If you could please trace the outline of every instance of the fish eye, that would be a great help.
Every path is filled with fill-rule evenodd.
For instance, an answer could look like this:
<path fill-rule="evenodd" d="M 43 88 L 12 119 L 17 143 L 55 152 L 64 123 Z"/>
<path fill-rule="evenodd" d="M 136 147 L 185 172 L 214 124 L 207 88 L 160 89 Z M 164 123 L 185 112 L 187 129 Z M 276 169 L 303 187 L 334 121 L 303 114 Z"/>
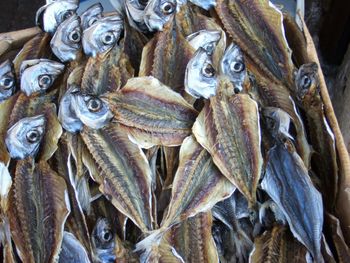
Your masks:
<path fill-rule="evenodd" d="M 239 62 L 235 62 L 231 63 L 231 70 L 236 73 L 240 73 L 241 72 L 245 69 L 245 65 L 242 62 L 238 61 Z"/>
<path fill-rule="evenodd" d="M 211 64 L 209 63 L 205 63 L 205 64 L 202 70 L 202 74 L 206 77 L 210 77 L 209 78 L 214 76 L 215 74 L 215 70 Z"/>
<path fill-rule="evenodd" d="M 276 125 L 276 121 L 272 118 L 270 117 L 266 117 L 266 123 L 268 128 L 271 129 L 275 129 Z"/>
<path fill-rule="evenodd" d="M 30 143 L 35 143 L 39 141 L 41 136 L 40 132 L 38 130 L 34 129 L 27 132 L 26 137 L 27 141 Z"/>
<path fill-rule="evenodd" d="M 102 237 L 102 241 L 104 242 L 108 242 L 112 240 L 113 236 L 112 232 L 108 230 L 104 230 L 101 237 Z"/>
<path fill-rule="evenodd" d="M 99 20 L 95 17 L 93 17 L 88 21 L 88 25 L 89 27 L 98 21 Z"/>
<path fill-rule="evenodd" d="M 173 3 L 169 2 L 164 2 L 161 6 L 161 11 L 162 11 L 164 15 L 168 15 L 173 13 L 175 10 L 175 5 Z"/>
<path fill-rule="evenodd" d="M 14 83 L 14 79 L 10 77 L 5 77 L 0 80 L 0 85 L 4 87 L 4 89 L 8 89 L 12 88 L 12 87 Z"/>
<path fill-rule="evenodd" d="M 46 75 L 46 74 L 44 75 L 40 75 L 38 78 L 39 87 L 43 89 L 45 89 L 49 87 L 52 83 L 52 79 L 50 75 Z"/>
<path fill-rule="evenodd" d="M 310 78 L 308 77 L 310 76 L 304 75 L 301 80 L 301 85 L 303 89 L 307 89 L 311 86 L 311 82 L 312 82 Z"/>
<path fill-rule="evenodd" d="M 92 98 L 87 101 L 87 107 L 90 112 L 96 112 L 100 110 L 101 110 L 102 106 L 102 101 L 100 99 L 96 98 Z"/>
<path fill-rule="evenodd" d="M 69 38 L 72 42 L 77 43 L 79 43 L 81 39 L 81 34 L 79 30 L 77 29 L 73 31 L 72 31 L 69 36 Z"/>
<path fill-rule="evenodd" d="M 102 43 L 106 45 L 110 45 L 114 43 L 116 39 L 115 36 L 112 31 L 110 31 L 106 32 L 104 35 L 103 33 L 102 39 Z"/>
<path fill-rule="evenodd" d="M 234 93 L 237 94 L 241 91 L 240 90 L 239 88 L 234 88 Z"/>
<path fill-rule="evenodd" d="M 65 12 L 64 13 L 62 16 L 62 21 L 66 20 L 67 19 L 73 15 L 75 13 L 71 10 L 69 10 Z"/>
<path fill-rule="evenodd" d="M 148 0 L 139 0 L 139 4 L 143 6 L 147 6 L 148 2 Z"/>

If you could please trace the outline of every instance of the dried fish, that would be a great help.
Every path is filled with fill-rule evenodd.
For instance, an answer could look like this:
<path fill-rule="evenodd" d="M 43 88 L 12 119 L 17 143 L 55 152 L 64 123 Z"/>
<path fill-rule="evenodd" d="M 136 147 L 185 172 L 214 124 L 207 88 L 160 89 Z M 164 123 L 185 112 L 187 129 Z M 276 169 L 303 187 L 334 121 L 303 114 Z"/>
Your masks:
<path fill-rule="evenodd" d="M 9 129 L 6 137 L 5 142 L 11 158 L 23 159 L 29 156 L 35 156 L 39 150 L 39 146 L 44 134 L 45 130 L 45 117 L 42 115 L 37 115 L 39 116 L 23 118 Z"/>
<path fill-rule="evenodd" d="M 82 30 L 83 31 L 90 27 L 91 26 L 96 22 L 102 18 L 103 6 L 100 4 L 102 3 L 97 3 L 91 6 L 80 15 L 81 22 L 81 26 Z"/>
<path fill-rule="evenodd" d="M 92 232 L 92 242 L 95 255 L 97 258 L 97 262 L 105 263 L 110 262 L 115 262 L 116 256 L 114 255 L 115 243 L 115 235 L 112 230 L 112 228 L 110 224 L 106 218 L 100 218 L 96 223 L 96 224 Z"/>
<path fill-rule="evenodd" d="M 65 62 L 75 60 L 82 47 L 81 42 L 82 34 L 82 30 L 80 27 L 80 19 L 77 15 L 73 15 L 67 19 L 59 25 L 54 35 L 51 40 L 50 45 L 53 52 L 60 60 L 61 62 Z"/>
<path fill-rule="evenodd" d="M 37 11 L 36 18 L 36 24 L 40 26 L 46 32 L 53 34 L 57 28 L 63 21 L 67 19 L 74 14 L 78 7 L 78 3 L 75 1 L 68 1 L 70 0 L 65 1 L 53 1 L 43 6 Z"/>
<path fill-rule="evenodd" d="M 120 38 L 123 28 L 123 21 L 119 14 L 115 14 L 110 16 L 104 17 L 97 21 L 89 27 L 83 31 L 83 35 L 82 42 L 84 52 L 86 55 L 95 57 L 98 54 L 107 52 L 117 44 Z"/>
<path fill-rule="evenodd" d="M 0 66 L 0 102 L 7 99 L 11 96 L 13 95 L 16 90 L 16 80 L 15 76 L 12 62 L 8 60 L 5 60 Z"/>
<path fill-rule="evenodd" d="M 283 212 L 286 219 L 293 234 L 308 250 L 317 262 L 323 261 L 321 253 L 321 244 L 323 221 L 323 213 L 322 198 L 320 194 L 313 185 L 303 162 L 296 152 L 291 143 L 287 141 L 286 143 L 279 143 L 269 150 L 268 157 L 268 161 L 264 177 L 261 184 L 262 189 L 264 189 Z"/>
<path fill-rule="evenodd" d="M 189 62 L 186 69 L 185 78 L 185 91 L 195 98 L 203 97 L 207 99 L 212 96 L 216 95 L 216 90 L 218 83 L 217 78 L 217 74 L 212 64 L 211 57 L 207 53 L 207 52 L 204 48 L 200 47 L 196 52 L 193 57 Z"/>
<path fill-rule="evenodd" d="M 144 10 L 144 21 L 149 31 L 162 31 L 164 26 L 174 15 L 178 9 L 180 4 L 181 4 L 181 1 L 177 0 L 149 0 Z"/>
<path fill-rule="evenodd" d="M 229 96 L 222 92 L 228 92 L 233 89 L 231 84 L 226 80 L 220 80 L 219 85 L 220 92 L 208 101 L 197 118 L 192 130 L 198 142 L 212 155 L 214 162 L 220 170 L 246 197 L 249 201 L 250 206 L 255 205 L 256 199 L 256 190 L 261 171 L 263 161 L 260 146 L 260 127 L 257 103 L 245 94 L 240 94 Z"/>
<path fill-rule="evenodd" d="M 43 92 L 50 88 L 53 84 L 58 75 L 60 75 L 63 71 L 65 66 L 62 64 L 51 60 L 45 59 L 38 59 L 32 60 L 23 61 L 21 67 L 20 71 L 21 85 L 21 91 L 25 93 L 28 97 L 33 93 L 39 92 Z"/>
<path fill-rule="evenodd" d="M 63 234 L 62 244 L 60 253 L 59 254 L 59 263 L 72 262 L 86 263 L 90 263 L 90 261 L 87 253 L 84 247 L 76 238 L 73 234 L 65 231 Z"/>
<path fill-rule="evenodd" d="M 186 39 L 195 50 L 199 50 L 197 49 L 202 48 L 207 52 L 208 56 L 213 54 L 217 44 L 221 37 L 221 33 L 220 31 L 212 30 L 200 30 L 200 31 L 193 33 L 186 37 Z"/>

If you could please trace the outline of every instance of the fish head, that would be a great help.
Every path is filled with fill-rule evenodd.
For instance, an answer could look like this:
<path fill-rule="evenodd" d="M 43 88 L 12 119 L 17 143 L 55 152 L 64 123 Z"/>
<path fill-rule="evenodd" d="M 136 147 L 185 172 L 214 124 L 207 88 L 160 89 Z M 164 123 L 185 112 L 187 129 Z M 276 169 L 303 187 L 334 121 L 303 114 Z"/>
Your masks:
<path fill-rule="evenodd" d="M 270 107 L 265 107 L 262 111 L 262 112 L 267 128 L 273 137 L 276 138 L 280 135 L 281 135 L 287 138 L 293 139 L 289 132 L 290 125 L 291 121 L 291 119 L 290 115 L 281 109 L 280 108 Z"/>
<path fill-rule="evenodd" d="M 63 71 L 65 66 L 61 63 L 46 59 L 35 59 L 33 60 L 23 61 L 20 68 L 21 87 L 21 91 L 25 93 L 28 97 L 29 96 L 34 93 L 39 92 L 44 92 L 53 85 L 55 80 Z"/>
<path fill-rule="evenodd" d="M 84 124 L 89 127 L 93 129 L 99 129 L 103 127 L 109 123 L 113 116 L 110 110 L 107 102 L 100 98 L 96 96 L 92 95 L 78 94 L 74 94 L 73 99 L 71 104 L 75 114 L 80 120 Z"/>
<path fill-rule="evenodd" d="M 144 21 L 144 19 L 145 9 L 149 1 L 147 0 L 126 0 L 125 3 L 125 11 L 127 15 L 128 19 L 130 25 L 136 29 L 142 32 L 146 32 L 149 30 L 148 29 Z"/>
<path fill-rule="evenodd" d="M 243 55 L 240 48 L 236 45 L 232 43 L 226 50 L 220 62 L 220 73 L 227 76 L 233 84 L 234 85 L 235 93 L 241 92 L 243 89 L 244 83 L 247 78 L 247 72 L 246 67 L 244 61 Z"/>
<path fill-rule="evenodd" d="M 104 17 L 97 21 L 83 32 L 83 48 L 86 55 L 95 57 L 97 54 L 107 52 L 115 46 L 118 42 L 120 38 L 123 31 L 123 20 L 119 14 L 113 14 L 115 15 Z"/>
<path fill-rule="evenodd" d="M 82 48 L 81 41 L 82 35 L 82 31 L 80 25 L 80 17 L 74 14 L 59 25 L 50 43 L 51 48 L 53 52 L 62 62 L 71 61 L 76 59 L 77 55 Z"/>
<path fill-rule="evenodd" d="M 216 30 L 200 30 L 200 31 L 193 33 L 186 37 L 187 40 L 192 47 L 196 50 L 201 47 L 201 48 L 205 49 L 208 55 L 213 55 L 215 49 L 217 44 L 221 37 L 221 32 Z"/>
<path fill-rule="evenodd" d="M 13 65 L 11 61 L 7 60 L 0 64 L 0 102 L 7 99 L 8 98 L 13 95 L 16 89 L 16 80 Z"/>
<path fill-rule="evenodd" d="M 94 251 L 96 255 L 101 262 L 115 262 L 115 256 L 114 252 L 115 244 L 115 235 L 109 222 L 106 218 L 99 218 L 97 221 L 92 233 L 91 237 Z"/>
<path fill-rule="evenodd" d="M 95 23 L 100 19 L 102 18 L 103 6 L 100 4 L 102 3 L 97 3 L 91 6 L 85 11 L 80 15 L 81 21 L 81 27 L 83 31 L 91 26 Z"/>
<path fill-rule="evenodd" d="M 27 117 L 20 120 L 16 123 L 8 130 L 6 135 L 5 142 L 11 158 L 19 159 L 23 159 L 29 156 L 35 156 L 38 151 L 40 143 L 44 135 L 45 129 L 45 123 L 46 121 L 44 115 L 39 115 L 32 117 Z"/>
<path fill-rule="evenodd" d="M 194 97 L 197 98 L 201 97 L 208 98 L 216 94 L 217 82 L 217 76 L 216 71 L 213 67 L 211 57 L 208 55 L 206 50 L 200 47 L 195 53 L 193 57 L 189 62 L 186 68 L 185 77 L 185 91 Z"/>
<path fill-rule="evenodd" d="M 65 1 L 52 1 L 39 9 L 36 14 L 36 24 L 42 28 L 46 32 L 53 34 L 56 30 L 59 25 L 64 21 L 74 14 L 75 14 L 78 7 L 77 1 Z"/>
<path fill-rule="evenodd" d="M 300 67 L 297 73 L 295 80 L 296 87 L 297 99 L 301 101 L 307 96 L 308 97 L 312 97 L 319 94 L 319 84 L 318 69 L 318 65 L 315 63 L 308 63 L 310 64 L 305 64 Z"/>
<path fill-rule="evenodd" d="M 178 5 L 177 1 L 175 0 L 150 0 L 147 5 L 145 9 L 144 17 L 144 21 L 150 31 L 161 31 L 166 23 L 172 18 L 177 11 Z"/>
<path fill-rule="evenodd" d="M 73 133 L 81 131 L 83 128 L 83 124 L 76 114 L 73 107 L 73 103 L 75 94 L 79 92 L 79 88 L 77 86 L 73 85 L 72 85 L 62 97 L 59 108 L 58 114 L 58 118 L 63 128 L 69 132 Z"/>

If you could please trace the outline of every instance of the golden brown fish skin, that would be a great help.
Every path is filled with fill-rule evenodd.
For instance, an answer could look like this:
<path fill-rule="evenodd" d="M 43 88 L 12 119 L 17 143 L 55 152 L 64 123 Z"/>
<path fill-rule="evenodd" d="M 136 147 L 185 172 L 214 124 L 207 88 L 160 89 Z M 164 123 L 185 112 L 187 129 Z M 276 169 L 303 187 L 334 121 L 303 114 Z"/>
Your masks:
<path fill-rule="evenodd" d="M 289 262 L 292 258 L 294 262 L 306 263 L 306 255 L 307 251 L 305 247 L 294 238 L 288 229 L 284 226 L 276 225 L 270 230 L 266 231 L 260 236 L 256 238 L 254 243 L 255 247 L 254 251 L 250 258 L 252 263 L 265 262 L 269 263 L 276 262 L 285 263 Z"/>
<path fill-rule="evenodd" d="M 123 86 L 124 86 L 129 78 L 133 77 L 134 71 L 129 61 L 128 57 L 118 45 L 117 45 L 108 52 L 100 54 L 95 57 L 91 57 L 89 58 L 85 67 L 83 77 L 82 76 L 81 89 L 82 93 L 87 94 L 99 95 L 103 94 L 107 92 L 113 92 L 119 90 Z"/>
<path fill-rule="evenodd" d="M 298 102 L 305 113 L 305 119 L 309 134 L 310 141 L 314 151 L 312 158 L 312 169 L 321 180 L 321 187 L 327 209 L 331 212 L 333 211 L 338 189 L 338 172 L 337 155 L 335 147 L 335 139 L 324 112 L 324 107 L 319 88 L 318 66 L 314 63 L 305 64 L 300 68 L 296 78 L 296 84 L 297 88 L 296 93 L 296 97 Z M 306 89 L 302 88 L 303 83 L 303 78 L 308 78 L 311 82 L 310 86 Z"/>
<path fill-rule="evenodd" d="M 150 168 L 145 156 L 141 152 L 138 146 L 129 141 L 127 134 L 119 129 L 119 124 L 111 124 L 99 130 L 93 130 L 85 127 L 81 134 L 84 141 L 95 161 L 99 169 L 103 182 L 98 182 L 100 185 L 100 189 L 119 211 L 126 215 L 144 232 L 146 232 L 152 229 L 151 202 L 151 173 Z"/>
<path fill-rule="evenodd" d="M 283 34 L 282 21 L 282 14 L 270 5 L 268 0 L 254 0 L 250 1 L 242 0 L 235 1 L 223 0 L 218 0 L 215 8 L 226 30 L 234 42 L 240 46 L 248 60 L 251 60 L 257 67 L 261 69 L 268 78 L 277 82 L 283 82 L 288 88 L 293 88 L 293 75 L 294 67 L 292 62 L 289 48 Z"/>
<path fill-rule="evenodd" d="M 325 216 L 325 224 L 329 227 L 324 231 L 328 231 L 327 234 L 330 238 L 331 236 L 331 241 L 334 245 L 339 262 L 350 262 L 350 250 L 346 243 L 345 242 L 344 237 L 342 231 L 340 227 L 340 223 L 338 219 L 330 213 L 326 213 Z"/>
<path fill-rule="evenodd" d="M 184 92 L 184 80 L 186 67 L 194 52 L 193 48 L 188 43 L 176 24 L 174 19 L 172 17 L 172 21 L 165 26 L 164 31 L 158 32 L 150 42 L 144 47 L 142 55 L 139 76 L 153 76 L 166 85 L 175 91 L 180 93 Z"/>
<path fill-rule="evenodd" d="M 71 206 L 71 212 L 67 219 L 65 227 L 80 241 L 87 251 L 91 260 L 91 253 L 92 249 L 91 247 L 89 231 L 87 225 L 85 216 L 78 202 L 75 190 L 70 179 L 67 164 L 69 160 L 69 148 L 67 144 L 67 134 L 65 134 L 60 138 L 59 146 L 53 157 L 49 161 L 52 168 L 65 180 L 67 187 L 68 194 Z"/>
<path fill-rule="evenodd" d="M 212 155 L 214 162 L 220 170 L 245 196 L 248 200 L 251 207 L 256 201 L 256 189 L 260 177 L 263 161 L 260 147 L 261 141 L 259 118 L 257 103 L 245 94 L 241 94 L 230 96 L 223 93 L 234 89 L 228 80 L 221 80 L 220 85 L 220 89 L 225 92 L 220 92 L 206 103 L 202 111 L 196 121 L 193 127 L 193 132 L 198 142 Z"/>
<path fill-rule="evenodd" d="M 46 33 L 40 33 L 26 43 L 16 57 L 13 62 L 17 78 L 20 78 L 20 73 L 19 75 L 21 63 L 25 60 L 44 58 L 51 59 L 49 58 L 53 55 L 52 54 L 50 47 L 50 43 L 49 45 L 51 39 L 50 35 Z"/>
<path fill-rule="evenodd" d="M 193 136 L 189 136 L 184 141 L 180 149 L 180 159 L 178 169 L 175 175 L 172 187 L 172 196 L 169 205 L 167 209 L 167 213 L 163 220 L 162 225 L 163 229 L 168 227 L 195 215 L 205 210 L 209 210 L 211 208 L 218 202 L 230 196 L 235 188 L 231 183 L 219 170 L 215 165 L 209 153 L 197 142 Z"/>
<path fill-rule="evenodd" d="M 10 223 L 12 237 L 19 253 L 19 255 L 23 262 L 53 262 L 57 259 L 62 239 L 63 230 L 63 226 L 69 213 L 69 209 L 65 199 L 66 186 L 64 180 L 58 176 L 58 174 L 51 169 L 45 161 L 34 165 L 34 159 L 28 158 L 24 160 L 18 161 L 15 174 L 14 183 L 9 195 L 10 206 L 8 212 Z"/>
<path fill-rule="evenodd" d="M 153 77 L 143 77 L 130 79 L 127 84 L 119 92 L 107 94 L 105 98 L 109 103 L 110 108 L 116 121 L 124 126 L 124 128 L 133 138 L 139 144 L 145 148 L 149 148 L 155 145 L 174 146 L 181 145 L 182 141 L 190 134 L 193 123 L 197 115 L 196 110 L 189 104 L 177 93 L 173 91 Z"/>
<path fill-rule="evenodd" d="M 193 217 L 187 219 L 178 225 L 174 226 L 168 231 L 164 237 L 170 245 L 174 247 L 181 256 L 184 261 L 189 263 L 193 262 L 218 262 L 219 260 L 217 251 L 215 243 L 211 233 L 212 225 L 212 216 L 210 212 L 206 212 L 204 213 L 200 213 Z"/>

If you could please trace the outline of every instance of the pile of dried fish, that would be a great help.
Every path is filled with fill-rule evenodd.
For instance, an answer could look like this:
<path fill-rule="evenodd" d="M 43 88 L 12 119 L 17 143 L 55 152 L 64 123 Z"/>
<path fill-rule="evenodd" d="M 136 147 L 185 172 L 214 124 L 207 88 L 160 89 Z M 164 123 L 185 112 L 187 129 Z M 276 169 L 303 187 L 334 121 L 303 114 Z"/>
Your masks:
<path fill-rule="evenodd" d="M 312 42 L 301 17 L 300 25 L 267 0 L 236 1 L 134 0 L 114 1 L 117 12 L 104 13 L 101 4 L 95 4 L 78 17 L 79 2 L 74 0 L 47 0 L 47 4 L 37 11 L 36 23 L 41 28 L 11 33 L 1 40 L 0 64 L 0 198 L 1 204 L 0 257 L 3 262 L 279 262 L 350 262 L 349 241 L 349 164 L 332 110 Z"/>

